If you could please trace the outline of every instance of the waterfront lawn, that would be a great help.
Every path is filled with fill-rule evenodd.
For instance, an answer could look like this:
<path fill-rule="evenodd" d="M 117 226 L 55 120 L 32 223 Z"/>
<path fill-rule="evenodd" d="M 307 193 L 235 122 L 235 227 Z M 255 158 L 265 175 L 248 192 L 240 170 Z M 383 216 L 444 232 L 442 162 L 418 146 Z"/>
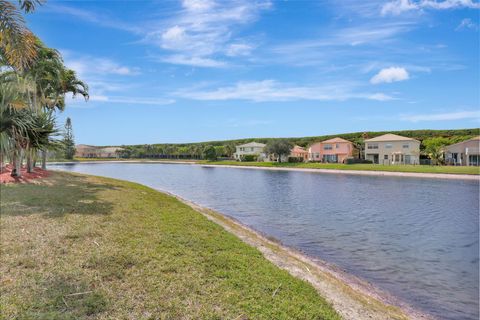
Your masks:
<path fill-rule="evenodd" d="M 205 164 L 222 165 L 250 166 L 265 167 L 277 167 L 300 168 L 323 169 L 350 170 L 382 171 L 397 172 L 429 173 L 463 174 L 477 175 L 480 174 L 480 167 L 454 166 L 441 166 L 419 165 L 388 165 L 366 164 L 348 164 L 326 163 L 288 163 L 266 162 L 249 162 L 227 161 L 202 161 L 200 162 Z"/>
<path fill-rule="evenodd" d="M 67 173 L 53 172 L 50 177 L 39 180 L 34 184 L 1 185 L 1 216 L 0 311 L 3 319 L 258 319 L 340 319 L 332 308 L 309 284 L 291 276 L 265 259 L 258 250 L 251 247 L 192 209 L 174 198 L 137 184 L 110 179 Z"/>

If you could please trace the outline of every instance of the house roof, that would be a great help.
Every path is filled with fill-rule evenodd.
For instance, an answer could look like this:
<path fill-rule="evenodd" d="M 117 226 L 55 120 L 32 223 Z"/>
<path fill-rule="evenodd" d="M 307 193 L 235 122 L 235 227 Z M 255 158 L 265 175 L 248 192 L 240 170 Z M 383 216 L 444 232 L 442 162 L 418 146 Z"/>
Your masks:
<path fill-rule="evenodd" d="M 447 147 L 453 146 L 465 143 L 465 142 L 474 141 L 479 141 L 480 143 L 480 136 L 477 136 L 472 138 L 459 142 L 457 142 L 457 143 L 446 146 Z"/>
<path fill-rule="evenodd" d="M 381 142 L 400 141 L 415 141 L 419 142 L 419 141 L 412 138 L 405 137 L 393 134 L 386 134 L 373 138 L 365 140 L 365 142 Z"/>
<path fill-rule="evenodd" d="M 266 146 L 265 144 L 254 142 L 250 142 L 250 143 L 243 144 L 241 145 L 236 146 L 238 147 L 262 147 L 262 148 Z"/>
<path fill-rule="evenodd" d="M 306 149 L 302 147 L 295 145 L 292 150 L 291 152 L 294 153 L 308 153 Z"/>
<path fill-rule="evenodd" d="M 323 143 L 351 143 L 350 141 L 340 138 L 341 137 L 337 137 L 335 138 L 330 139 L 323 141 L 321 142 Z"/>

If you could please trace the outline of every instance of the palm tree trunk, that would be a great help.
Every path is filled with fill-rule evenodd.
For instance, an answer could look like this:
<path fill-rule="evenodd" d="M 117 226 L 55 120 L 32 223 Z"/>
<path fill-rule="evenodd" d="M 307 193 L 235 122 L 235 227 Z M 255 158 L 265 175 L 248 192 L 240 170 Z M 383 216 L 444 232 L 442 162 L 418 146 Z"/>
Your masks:
<path fill-rule="evenodd" d="M 26 153 L 26 160 L 27 160 L 26 164 L 26 168 L 28 173 L 32 173 L 33 171 L 33 167 L 32 150 L 29 148 L 27 148 Z"/>
<path fill-rule="evenodd" d="M 46 164 L 47 158 L 47 154 L 46 150 L 43 150 L 41 151 L 42 155 L 42 169 L 45 170 L 47 169 Z"/>
<path fill-rule="evenodd" d="M 22 159 L 22 155 L 23 151 L 21 148 L 20 150 L 16 150 L 14 153 L 14 167 L 11 175 L 15 177 L 21 177 L 22 175 L 21 171 Z"/>

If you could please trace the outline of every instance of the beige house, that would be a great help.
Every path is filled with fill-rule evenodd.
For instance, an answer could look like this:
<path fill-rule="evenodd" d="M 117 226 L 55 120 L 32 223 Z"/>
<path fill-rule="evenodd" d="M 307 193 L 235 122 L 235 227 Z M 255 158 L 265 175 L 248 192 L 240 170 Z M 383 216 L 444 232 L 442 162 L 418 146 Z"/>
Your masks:
<path fill-rule="evenodd" d="M 252 155 L 257 156 L 257 160 L 260 161 L 264 160 L 266 157 L 266 153 L 265 155 L 264 149 L 266 145 L 261 143 L 253 142 L 237 146 L 236 147 L 236 151 L 233 156 L 238 161 L 242 161 L 245 155 Z"/>
<path fill-rule="evenodd" d="M 471 139 L 444 147 L 445 160 L 447 164 L 459 165 L 472 166 L 480 166 L 480 135 Z"/>
<path fill-rule="evenodd" d="M 414 139 L 392 134 L 386 134 L 381 136 L 365 140 L 365 159 L 370 160 L 376 164 L 392 165 L 401 164 L 419 164 L 420 146 L 420 141 Z"/>
<path fill-rule="evenodd" d="M 76 148 L 75 157 L 80 158 L 118 158 L 117 150 L 118 151 L 123 150 L 123 148 L 115 147 L 100 147 L 85 145 L 78 145 L 74 148 Z"/>

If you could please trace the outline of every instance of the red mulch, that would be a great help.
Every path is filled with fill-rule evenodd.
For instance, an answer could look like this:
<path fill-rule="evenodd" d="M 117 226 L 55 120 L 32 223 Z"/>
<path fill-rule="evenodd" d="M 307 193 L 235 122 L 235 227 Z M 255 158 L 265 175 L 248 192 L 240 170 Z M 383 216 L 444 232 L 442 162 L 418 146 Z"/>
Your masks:
<path fill-rule="evenodd" d="M 0 183 L 4 184 L 9 183 L 29 183 L 35 179 L 47 177 L 49 174 L 49 172 L 41 169 L 42 168 L 35 167 L 32 173 L 27 173 L 25 167 L 22 167 L 21 171 L 22 175 L 21 177 L 11 177 L 11 173 L 12 167 L 11 165 L 7 165 L 1 168 L 0 179 Z"/>

